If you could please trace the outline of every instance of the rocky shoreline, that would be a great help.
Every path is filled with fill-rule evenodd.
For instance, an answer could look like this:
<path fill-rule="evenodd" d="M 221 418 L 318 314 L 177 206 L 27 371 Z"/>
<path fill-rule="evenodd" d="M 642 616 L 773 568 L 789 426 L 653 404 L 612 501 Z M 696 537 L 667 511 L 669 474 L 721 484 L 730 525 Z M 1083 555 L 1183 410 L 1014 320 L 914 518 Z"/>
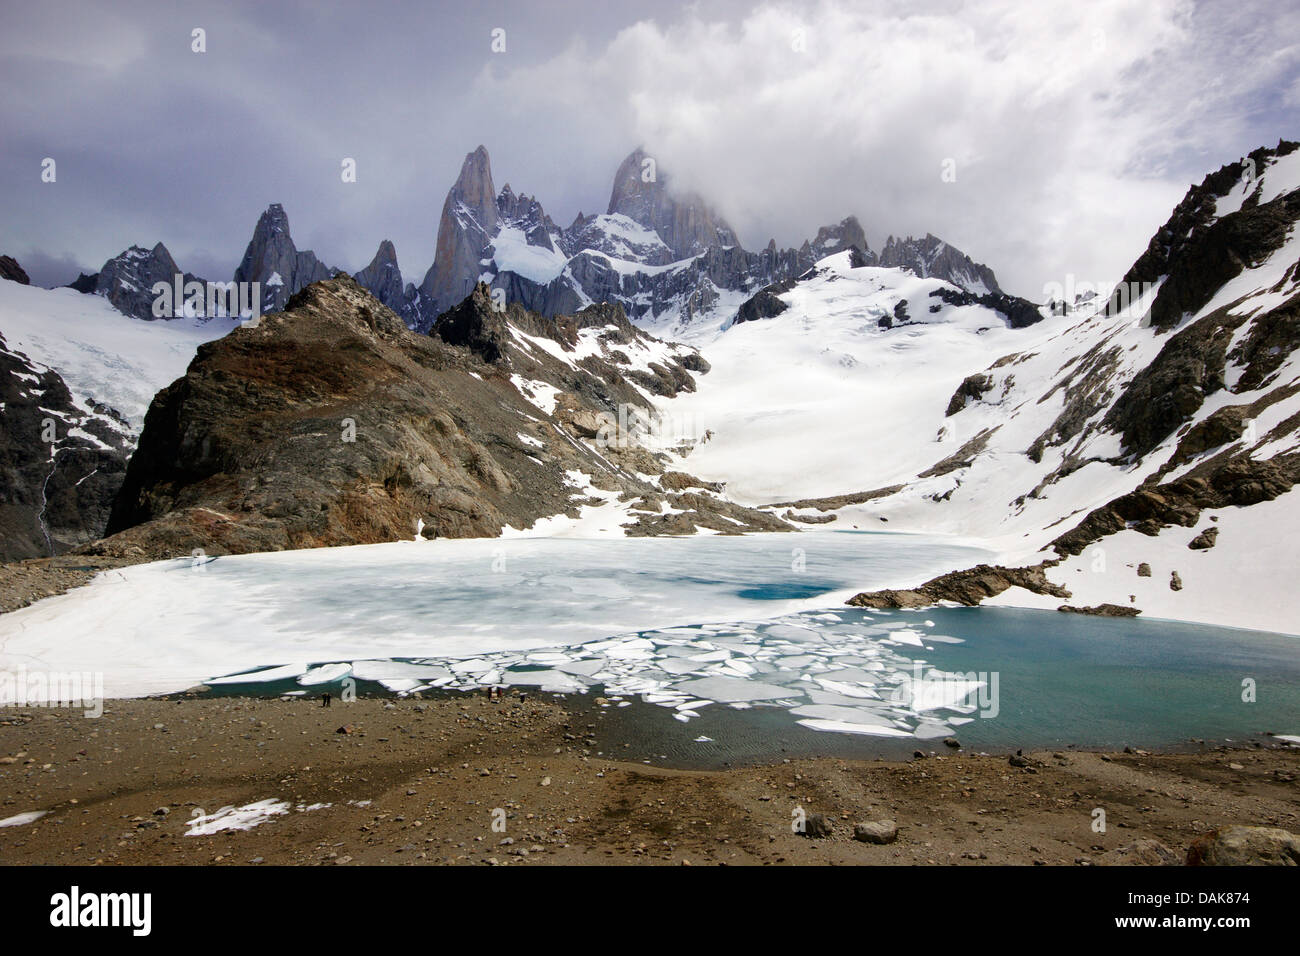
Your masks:
<path fill-rule="evenodd" d="M 986 756 L 944 747 L 900 761 L 806 757 L 710 771 L 685 770 L 629 758 L 603 735 L 604 710 L 591 699 L 478 693 L 430 699 L 363 699 L 326 708 L 316 699 L 191 698 L 108 701 L 101 718 L 88 720 L 78 710 L 0 709 L 0 859 L 6 863 L 238 865 L 455 864 L 797 864 L 1078 865 L 1285 862 L 1300 861 L 1300 749 L 1277 744 L 1176 754 L 1058 751 Z M 241 815 L 222 808 L 240 808 L 251 829 L 221 829 Z M 14 817 L 43 811 L 34 821 L 12 824 Z"/>

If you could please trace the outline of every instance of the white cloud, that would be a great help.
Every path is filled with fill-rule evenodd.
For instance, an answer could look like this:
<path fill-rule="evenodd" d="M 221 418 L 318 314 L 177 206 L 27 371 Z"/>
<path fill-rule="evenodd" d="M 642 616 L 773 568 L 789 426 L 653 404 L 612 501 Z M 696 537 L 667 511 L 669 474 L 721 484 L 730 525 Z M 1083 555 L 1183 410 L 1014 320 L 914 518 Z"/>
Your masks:
<path fill-rule="evenodd" d="M 1033 297 L 1067 270 L 1099 281 L 1119 278 L 1194 179 L 1232 158 L 1247 129 L 1233 109 L 1296 66 L 1288 50 L 1251 53 L 1284 35 L 1273 22 L 1247 41 L 1191 0 L 1103 0 L 1087 3 L 995 1 L 930 5 L 921 14 L 896 3 L 822 3 L 812 8 L 763 4 L 735 23 L 716 22 L 696 11 L 668 23 L 642 21 L 623 30 L 601 51 L 573 45 L 544 62 L 513 70 L 492 68 L 480 75 L 476 90 L 485 102 L 510 103 L 512 115 L 553 115 L 562 101 L 607 135 L 625 129 L 683 184 L 711 198 L 753 249 L 775 234 L 779 245 L 795 244 L 819 225 L 856 212 L 877 248 L 889 234 L 934 232 L 994 267 L 1008 289 Z M 1245 47 L 1250 59 L 1232 69 L 1216 54 Z M 941 180 L 942 163 L 956 160 L 956 183 Z"/>

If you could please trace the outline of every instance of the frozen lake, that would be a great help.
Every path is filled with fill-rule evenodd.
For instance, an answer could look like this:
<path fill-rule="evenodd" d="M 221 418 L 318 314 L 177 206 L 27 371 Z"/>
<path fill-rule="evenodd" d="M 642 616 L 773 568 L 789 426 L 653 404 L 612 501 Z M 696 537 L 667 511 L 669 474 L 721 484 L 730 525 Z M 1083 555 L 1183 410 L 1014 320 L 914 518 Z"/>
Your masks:
<path fill-rule="evenodd" d="M 104 574 L 88 587 L 0 618 L 0 671 L 101 672 L 107 698 L 175 692 L 203 683 L 217 691 L 250 694 L 405 693 L 510 685 L 546 692 L 600 692 L 614 710 L 643 703 L 698 732 L 699 745 L 754 731 L 845 736 L 903 747 L 958 734 L 968 746 L 1173 745 L 1188 738 L 1299 732 L 1300 638 L 1139 619 L 1117 620 L 1002 608 L 869 612 L 842 606 L 855 591 L 916 584 L 936 574 L 989 559 L 988 553 L 942 539 L 913 535 L 818 531 L 722 538 L 576 540 L 539 538 L 405 543 L 156 563 Z M 1246 680 L 1259 689 L 1251 702 L 1242 697 Z"/>

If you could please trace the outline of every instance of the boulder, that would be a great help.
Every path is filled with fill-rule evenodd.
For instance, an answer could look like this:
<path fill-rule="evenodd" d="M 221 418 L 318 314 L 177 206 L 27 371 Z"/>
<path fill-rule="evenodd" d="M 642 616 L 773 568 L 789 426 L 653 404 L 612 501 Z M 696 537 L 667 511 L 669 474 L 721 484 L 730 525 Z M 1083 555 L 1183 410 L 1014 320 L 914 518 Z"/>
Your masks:
<path fill-rule="evenodd" d="M 1195 840 L 1188 849 L 1187 865 L 1235 866 L 1248 865 L 1300 866 L 1300 836 L 1283 829 L 1240 825 L 1232 825 L 1215 830 Z"/>
<path fill-rule="evenodd" d="M 1180 866 L 1182 862 L 1177 852 L 1157 840 L 1148 838 L 1140 838 L 1134 842 L 1110 850 L 1096 859 L 1095 864 L 1106 866 Z"/>
<path fill-rule="evenodd" d="M 891 844 L 897 840 L 898 828 L 894 821 L 886 819 L 878 821 L 861 823 L 856 824 L 854 828 L 854 840 L 879 845 Z"/>
<path fill-rule="evenodd" d="M 829 818 L 821 813 L 807 814 L 804 823 L 804 828 L 801 835 L 810 838 L 825 838 L 832 835 L 833 827 Z"/>

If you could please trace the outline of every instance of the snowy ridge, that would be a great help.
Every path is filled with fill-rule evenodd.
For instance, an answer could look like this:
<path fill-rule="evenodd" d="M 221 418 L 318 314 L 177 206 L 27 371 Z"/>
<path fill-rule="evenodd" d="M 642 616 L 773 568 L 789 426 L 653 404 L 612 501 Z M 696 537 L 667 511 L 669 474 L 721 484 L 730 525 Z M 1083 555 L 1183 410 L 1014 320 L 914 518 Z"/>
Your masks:
<path fill-rule="evenodd" d="M 75 396 L 88 406 L 97 402 L 120 411 L 137 435 L 155 393 L 182 375 L 201 343 L 222 337 L 239 323 L 235 318 L 198 319 L 190 317 L 163 322 L 145 322 L 125 316 L 102 297 L 85 295 L 68 288 L 49 290 L 0 281 L 0 330 L 11 348 L 59 371 Z"/>

